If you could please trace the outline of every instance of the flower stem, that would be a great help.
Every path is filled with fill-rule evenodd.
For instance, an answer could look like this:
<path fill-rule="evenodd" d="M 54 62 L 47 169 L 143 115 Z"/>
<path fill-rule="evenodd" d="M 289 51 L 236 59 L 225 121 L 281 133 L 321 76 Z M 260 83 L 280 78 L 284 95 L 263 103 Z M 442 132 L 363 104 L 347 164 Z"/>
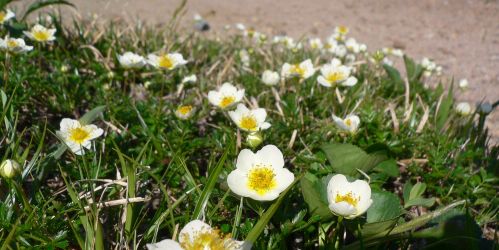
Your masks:
<path fill-rule="evenodd" d="M 341 216 L 339 216 L 337 222 L 335 230 L 335 236 L 333 237 L 335 240 L 335 245 L 334 249 L 339 249 L 340 240 L 341 234 L 340 229 L 343 219 L 343 217 Z"/>

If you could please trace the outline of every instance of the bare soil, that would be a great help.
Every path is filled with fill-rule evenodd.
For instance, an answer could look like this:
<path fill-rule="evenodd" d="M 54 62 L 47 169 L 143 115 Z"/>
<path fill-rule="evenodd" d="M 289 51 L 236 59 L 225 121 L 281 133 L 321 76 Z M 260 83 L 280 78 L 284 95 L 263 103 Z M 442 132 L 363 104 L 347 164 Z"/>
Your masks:
<path fill-rule="evenodd" d="M 191 25 L 193 13 L 199 13 L 210 23 L 212 30 L 221 32 L 226 24 L 242 23 L 268 34 L 287 34 L 297 38 L 304 36 L 315 36 L 324 38 L 331 33 L 335 25 L 344 25 L 350 28 L 352 36 L 359 41 L 367 44 L 370 50 L 385 47 L 400 47 L 409 55 L 417 60 L 428 56 L 444 67 L 444 74 L 452 76 L 456 79 L 467 78 L 470 83 L 469 90 L 457 93 L 458 100 L 476 103 L 483 100 L 493 102 L 499 99 L 499 0 L 385 0 L 263 0 L 192 0 L 187 3 L 187 13 L 183 20 L 184 24 Z M 101 20 L 116 20 L 135 21 L 140 20 L 154 24 L 162 24 L 168 21 L 181 0 L 72 0 L 81 16 L 85 18 L 98 16 Z M 499 142 L 499 110 L 496 110 L 487 120 L 495 142 Z"/>

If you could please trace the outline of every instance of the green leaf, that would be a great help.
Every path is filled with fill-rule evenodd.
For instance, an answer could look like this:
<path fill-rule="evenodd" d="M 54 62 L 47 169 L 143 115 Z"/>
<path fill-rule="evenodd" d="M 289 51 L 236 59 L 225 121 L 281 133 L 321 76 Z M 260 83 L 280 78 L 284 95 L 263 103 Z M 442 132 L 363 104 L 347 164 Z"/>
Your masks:
<path fill-rule="evenodd" d="M 389 159 L 378 164 L 373 170 L 378 172 L 383 173 L 391 177 L 398 177 L 399 175 L 399 168 L 398 168 L 396 160 L 392 159 Z"/>
<path fill-rule="evenodd" d="M 399 217 L 403 212 L 398 196 L 392 193 L 384 191 L 378 192 L 373 192 L 371 198 L 373 202 L 369 209 L 367 211 L 367 221 L 368 223 L 385 221 L 393 219 Z"/>
<path fill-rule="evenodd" d="M 303 176 L 299 176 L 299 177 L 295 179 L 291 185 L 284 191 L 283 191 L 275 202 L 268 208 L 248 234 L 245 241 L 249 243 L 249 244 L 253 244 L 258 238 L 265 228 L 270 220 L 277 211 L 280 205 L 284 199 L 286 195 L 293 187 L 302 177 Z"/>
<path fill-rule="evenodd" d="M 192 217 L 193 220 L 202 218 L 203 212 L 205 208 L 208 203 L 208 201 L 217 181 L 220 173 L 223 168 L 225 162 L 229 151 L 227 150 L 226 150 L 215 167 L 214 168 L 210 173 L 206 184 L 204 189 L 203 190 L 199 199 L 197 200 L 195 209 L 194 210 Z"/>
<path fill-rule="evenodd" d="M 87 125 L 92 123 L 106 108 L 106 107 L 107 106 L 103 105 L 95 108 L 84 114 L 79 120 L 80 123 L 84 125 Z"/>
<path fill-rule="evenodd" d="M 361 175 L 357 170 L 358 169 L 366 173 L 367 173 L 371 170 L 381 162 L 387 159 L 386 155 L 383 151 L 379 151 L 368 154 L 364 151 L 356 146 L 349 144 L 343 144 L 334 143 L 323 145 L 321 148 L 324 152 L 331 166 L 336 173 L 347 175 L 354 177 Z"/>
<path fill-rule="evenodd" d="M 389 229 L 394 227 L 396 223 L 398 218 L 394 218 L 389 220 L 376 222 L 371 223 L 367 223 L 363 225 L 361 231 L 361 235 L 364 237 L 368 237 L 372 235 L 374 235 L 380 232 L 385 231 Z"/>
<path fill-rule="evenodd" d="M 453 83 L 452 83 L 449 89 L 447 96 L 443 99 L 441 103 L 437 114 L 436 115 L 436 127 L 440 132 L 444 126 L 449 116 L 453 103 L 454 99 L 453 98 Z"/>
<path fill-rule="evenodd" d="M 13 0 L 0 0 L 0 10 L 6 9 L 4 8 L 11 2 L 15 0 Z"/>
<path fill-rule="evenodd" d="M 409 195 L 409 200 L 410 200 L 414 199 L 419 198 L 422 196 L 426 189 L 426 184 L 421 182 L 417 182 L 412 188 Z"/>
<path fill-rule="evenodd" d="M 413 186 L 411 182 L 406 182 L 403 188 L 403 195 L 404 203 L 407 203 L 409 200 L 410 195 L 410 191 L 411 191 Z"/>
<path fill-rule="evenodd" d="M 411 82 L 416 81 L 414 80 L 419 80 L 423 72 L 423 68 L 419 65 L 417 64 L 410 58 L 405 55 L 403 57 L 407 74 L 407 79 Z"/>
<path fill-rule="evenodd" d="M 416 206 L 431 207 L 435 202 L 435 198 L 414 198 L 416 199 L 412 199 L 405 203 L 404 208 L 408 208 L 412 206 Z"/>
<path fill-rule="evenodd" d="M 389 77 L 393 82 L 394 83 L 394 87 L 393 91 L 396 93 L 402 92 L 405 87 L 404 81 L 403 80 L 398 70 L 395 68 L 389 65 L 385 64 L 383 64 L 383 67 L 387 73 Z"/>
<path fill-rule="evenodd" d="M 26 19 L 29 14 L 39 9 L 43 8 L 47 6 L 54 5 L 67 5 L 72 7 L 76 7 L 71 3 L 65 0 L 40 0 L 38 1 L 33 3 L 29 6 L 27 10 L 24 14 L 22 18 L 23 22 Z"/>
<path fill-rule="evenodd" d="M 314 175 L 309 173 L 306 173 L 300 182 L 302 192 L 305 202 L 308 204 L 309 210 L 313 215 L 319 215 L 323 219 L 332 218 L 332 213 L 328 207 L 327 194 L 327 184 L 324 186 L 324 182 L 319 179 Z"/>

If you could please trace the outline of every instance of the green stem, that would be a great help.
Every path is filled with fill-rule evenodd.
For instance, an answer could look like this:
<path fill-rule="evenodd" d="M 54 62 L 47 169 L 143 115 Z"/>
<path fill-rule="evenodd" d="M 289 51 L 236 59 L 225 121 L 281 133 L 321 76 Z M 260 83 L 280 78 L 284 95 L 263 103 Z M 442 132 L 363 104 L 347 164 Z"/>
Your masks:
<path fill-rule="evenodd" d="M 234 221 L 232 230 L 231 235 L 232 238 L 236 238 L 237 236 L 237 230 L 239 226 L 242 213 L 242 210 L 244 199 L 245 198 L 241 197 L 240 202 L 240 204 L 236 213 L 236 216 Z"/>
<path fill-rule="evenodd" d="M 339 215 L 335 230 L 335 236 L 333 238 L 335 241 L 335 249 L 339 249 L 339 245 L 341 236 L 340 231 L 341 227 L 340 229 L 343 219 L 343 217 Z"/>

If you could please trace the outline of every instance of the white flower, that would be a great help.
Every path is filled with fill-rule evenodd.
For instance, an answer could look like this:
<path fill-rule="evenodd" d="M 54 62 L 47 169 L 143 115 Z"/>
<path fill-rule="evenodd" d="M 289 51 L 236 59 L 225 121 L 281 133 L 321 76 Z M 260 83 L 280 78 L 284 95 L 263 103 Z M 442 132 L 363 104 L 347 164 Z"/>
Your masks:
<path fill-rule="evenodd" d="M 340 60 L 334 58 L 330 64 L 324 65 L 321 69 L 321 74 L 317 79 L 320 84 L 326 87 L 333 87 L 338 84 L 342 86 L 354 86 L 357 82 L 357 78 L 350 76 L 352 68 L 342 64 Z"/>
<path fill-rule="evenodd" d="M 249 67 L 250 63 L 250 57 L 248 51 L 244 49 L 243 49 L 239 51 L 239 54 L 238 52 L 241 61 L 245 67 Z"/>
<path fill-rule="evenodd" d="M 79 155 L 83 155 L 85 149 L 90 150 L 91 148 L 91 140 L 101 136 L 103 134 L 103 130 L 92 124 L 88 125 L 83 125 L 77 120 L 67 118 L 63 118 L 60 124 L 60 130 L 56 132 L 56 133 L 75 154 Z"/>
<path fill-rule="evenodd" d="M 471 114 L 472 113 L 472 109 L 470 104 L 467 102 L 461 102 L 456 105 L 456 111 L 459 115 L 466 116 Z"/>
<path fill-rule="evenodd" d="M 258 108 L 250 110 L 243 104 L 238 104 L 237 109 L 233 111 L 229 111 L 228 113 L 230 117 L 234 122 L 240 129 L 245 131 L 252 132 L 268 129 L 271 125 L 265 121 L 267 114 L 264 108 Z"/>
<path fill-rule="evenodd" d="M 308 59 L 298 64 L 292 64 L 286 63 L 282 66 L 281 75 L 286 78 L 299 77 L 303 79 L 307 79 L 315 73 L 315 70 L 311 60 L 309 59 Z"/>
<path fill-rule="evenodd" d="M 357 130 L 360 124 L 360 120 L 358 116 L 354 115 L 351 114 L 346 116 L 345 119 L 342 119 L 338 117 L 333 114 L 332 117 L 337 126 L 344 130 L 349 132 L 351 133 L 355 133 Z"/>
<path fill-rule="evenodd" d="M 327 38 L 326 43 L 324 47 L 329 53 L 333 53 L 334 54 L 336 49 L 338 45 L 338 43 L 335 38 L 334 36 L 331 36 Z"/>
<path fill-rule="evenodd" d="M 280 193 L 290 186 L 294 180 L 294 175 L 288 169 L 284 168 L 284 159 L 280 150 L 275 145 L 267 145 L 255 153 L 247 149 L 243 149 L 238 156 L 236 165 L 236 169 L 229 174 L 227 180 L 229 188 L 235 193 L 244 197 L 249 197 L 255 200 L 268 201 L 276 199 Z"/>
<path fill-rule="evenodd" d="M 208 94 L 208 99 L 210 103 L 223 109 L 227 108 L 241 101 L 244 96 L 245 90 L 243 89 L 239 90 L 231 84 L 229 83 L 225 83 L 216 91 L 210 91 Z"/>
<path fill-rule="evenodd" d="M 236 26 L 236 28 L 242 31 L 246 30 L 246 29 L 245 25 L 241 23 L 238 23 L 234 26 Z"/>
<path fill-rule="evenodd" d="M 269 86 L 278 84 L 278 83 L 280 79 L 279 74 L 276 72 L 268 70 L 265 70 L 262 75 L 262 82 L 267 85 L 269 85 Z"/>
<path fill-rule="evenodd" d="M 348 34 L 349 30 L 348 27 L 344 26 L 336 26 L 334 32 L 334 34 L 337 34 L 339 36 L 344 37 Z"/>
<path fill-rule="evenodd" d="M 178 67 L 186 64 L 187 62 L 180 53 L 169 53 L 167 54 L 157 55 L 153 54 L 149 54 L 147 62 L 151 65 L 156 68 L 171 70 L 172 70 Z"/>
<path fill-rule="evenodd" d="M 426 70 L 429 71 L 433 71 L 435 70 L 437 66 L 436 66 L 435 62 L 434 62 L 428 58 L 424 57 L 426 58 L 423 58 L 421 62 L 421 66 Z"/>
<path fill-rule="evenodd" d="M 314 38 L 309 40 L 309 44 L 310 48 L 315 50 L 319 50 L 323 48 L 323 46 L 322 42 L 320 38 Z"/>
<path fill-rule="evenodd" d="M 126 52 L 122 55 L 118 55 L 118 60 L 120 64 L 121 65 L 125 68 L 130 69 L 139 68 L 143 67 L 146 63 L 146 62 L 145 58 L 139 55 L 132 52 Z"/>
<path fill-rule="evenodd" d="M 233 239 L 228 235 L 222 235 L 219 230 L 213 228 L 209 225 L 200 220 L 193 220 L 184 226 L 179 235 L 179 240 L 178 242 L 171 239 L 166 239 L 157 243 L 151 244 L 147 244 L 146 246 L 148 250 L 183 250 L 200 249 L 213 250 L 218 249 L 231 250 L 250 249 L 249 244 L 241 241 L 237 241 Z"/>
<path fill-rule="evenodd" d="M 349 182 L 343 174 L 335 174 L 330 180 L 327 187 L 327 193 L 330 210 L 338 216 L 341 216 L 348 219 L 352 219 L 366 212 L 373 202 L 371 198 L 371 189 L 368 183 L 362 180 L 357 180 L 353 182 Z"/>
<path fill-rule="evenodd" d="M 191 117 L 195 110 L 191 105 L 183 105 L 181 106 L 180 106 L 176 109 L 175 114 L 179 119 L 186 120 Z"/>
<path fill-rule="evenodd" d="M 0 24 L 4 24 L 7 21 L 13 18 L 14 16 L 15 18 L 15 15 L 11 10 L 7 9 L 4 11 L 0 11 Z"/>
<path fill-rule="evenodd" d="M 463 89 L 461 90 L 466 90 L 469 86 L 468 80 L 466 79 L 461 79 L 459 82 L 459 88 Z"/>
<path fill-rule="evenodd" d="M 195 83 L 197 80 L 197 78 L 195 74 L 194 74 L 187 76 L 183 78 L 182 83 Z"/>
<path fill-rule="evenodd" d="M 347 47 L 345 45 L 339 44 L 341 45 L 337 45 L 334 50 L 334 54 L 338 57 L 343 58 L 341 57 L 345 57 L 348 52 Z"/>
<path fill-rule="evenodd" d="M 36 24 L 29 32 L 25 31 L 23 32 L 26 36 L 32 40 L 39 42 L 50 42 L 56 39 L 54 35 L 56 31 L 56 29 L 48 29 L 40 24 Z"/>
<path fill-rule="evenodd" d="M 383 53 L 386 55 L 391 55 L 399 57 L 403 57 L 404 54 L 402 50 L 399 49 L 389 48 L 386 47 L 382 49 Z"/>
<path fill-rule="evenodd" d="M 1 176 L 7 179 L 13 178 L 15 175 L 21 171 L 21 167 L 17 162 L 13 160 L 8 159 L 4 161 L 3 161 L 0 166 L 0 176 Z"/>
<path fill-rule="evenodd" d="M 28 52 L 32 50 L 34 46 L 27 46 L 22 38 L 12 38 L 6 37 L 3 39 L 0 38 L 0 49 L 10 52 L 18 54 Z"/>
<path fill-rule="evenodd" d="M 362 44 L 357 43 L 357 42 L 354 38 L 350 38 L 346 40 L 345 45 L 348 51 L 355 54 L 359 53 L 361 51 L 360 46 Z"/>

